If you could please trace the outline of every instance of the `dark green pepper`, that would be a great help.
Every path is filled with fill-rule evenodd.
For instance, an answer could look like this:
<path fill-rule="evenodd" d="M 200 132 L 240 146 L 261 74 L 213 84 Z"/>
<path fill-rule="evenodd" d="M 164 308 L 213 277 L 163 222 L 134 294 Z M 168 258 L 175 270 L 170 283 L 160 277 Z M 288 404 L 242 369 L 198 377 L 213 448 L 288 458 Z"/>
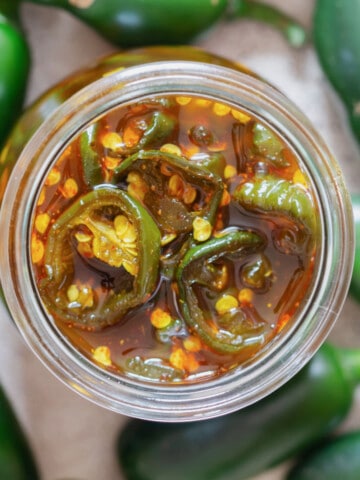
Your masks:
<path fill-rule="evenodd" d="M 196 154 L 192 157 L 192 162 L 197 164 L 203 168 L 207 169 L 211 172 L 223 178 L 226 165 L 226 159 L 222 153 L 208 152 L 210 153 L 206 153 Z"/>
<path fill-rule="evenodd" d="M 249 18 L 269 23 L 283 33 L 292 45 L 299 46 L 303 44 L 306 38 L 304 30 L 296 21 L 268 5 L 252 0 L 237 0 L 230 2 L 226 0 L 213 1 L 209 0 L 184 0 L 173 2 L 166 0 L 77 0 L 30 0 L 35 3 L 63 8 L 94 28 L 102 35 L 112 42 L 121 46 L 132 46 L 166 44 L 183 44 L 188 43 L 207 30 L 222 18 L 233 19 L 239 17 Z"/>
<path fill-rule="evenodd" d="M 155 111 L 152 116 L 150 121 L 146 129 L 141 138 L 137 144 L 138 149 L 150 147 L 153 148 L 162 145 L 174 131 L 176 124 L 175 119 L 171 116 L 160 111 Z"/>
<path fill-rule="evenodd" d="M 29 48 L 20 26 L 19 9 L 20 0 L 0 0 L 0 107 L 0 148 L 10 131 L 14 123 L 21 112 L 25 96 L 26 89 L 30 66 L 30 57 Z"/>
<path fill-rule="evenodd" d="M 360 351 L 338 349 L 326 343 L 302 370 L 286 384 L 272 394 L 255 404 L 234 413 L 210 420 L 181 424 L 167 424 L 137 420 L 130 421 L 120 435 L 118 445 L 118 457 L 127 480 L 230 480 L 240 480 L 248 478 L 290 457 L 324 437 L 342 421 L 351 407 L 356 384 L 360 381 Z"/>
<path fill-rule="evenodd" d="M 88 187 L 94 187 L 103 183 L 104 181 L 104 177 L 99 159 L 99 155 L 96 151 L 96 142 L 99 124 L 92 124 L 80 135 L 80 156 L 81 158 L 85 182 Z"/>
<path fill-rule="evenodd" d="M 182 233 L 191 231 L 195 217 L 201 216 L 213 226 L 218 208 L 222 198 L 224 186 L 221 177 L 207 169 L 203 168 L 196 163 L 192 163 L 180 156 L 157 150 L 141 150 L 123 161 L 114 171 L 114 183 L 127 179 L 129 182 L 129 174 L 136 172 L 141 178 L 135 180 L 135 184 L 142 181 L 144 185 L 144 201 L 161 229 L 162 233 Z M 199 194 L 198 190 L 205 192 L 207 199 L 203 201 L 203 208 L 193 211 L 192 206 Z M 184 198 L 185 192 L 183 185 L 192 193 L 188 200 Z M 180 188 L 177 188 L 176 182 L 180 182 Z M 179 189 L 179 195 L 176 194 Z"/>
<path fill-rule="evenodd" d="M 145 120 L 141 117 L 141 137 L 132 148 L 122 143 L 114 146 L 114 149 L 108 148 L 112 156 L 123 158 L 150 146 L 153 148 L 163 145 L 176 128 L 176 121 L 174 117 L 161 111 L 154 111 L 144 127 Z M 101 164 L 101 158 L 104 153 L 102 145 L 99 145 L 99 140 L 98 135 L 100 127 L 100 122 L 89 126 L 80 136 L 80 155 L 82 162 L 85 182 L 88 186 L 93 187 L 105 182 Z"/>
<path fill-rule="evenodd" d="M 37 467 L 32 455 L 28 442 L 12 408 L 4 392 L 0 387 L 0 478 L 12 480 L 36 480 L 40 478 L 38 472 Z"/>
<path fill-rule="evenodd" d="M 91 327 L 100 327 L 117 322 L 130 309 L 142 303 L 149 298 L 157 283 L 160 248 L 160 234 L 156 225 L 148 213 L 138 202 L 125 192 L 116 188 L 102 186 L 78 198 L 57 220 L 50 228 L 45 254 L 45 261 L 47 276 L 40 282 L 39 289 L 46 304 L 63 319 L 74 324 Z M 74 261 L 77 257 L 86 262 L 103 277 L 102 286 L 109 293 L 99 307 L 89 285 L 73 285 Z M 111 284 L 114 280 L 106 273 L 110 267 L 114 269 L 113 277 L 118 279 L 119 285 Z M 76 289 L 76 299 L 71 292 Z"/>
<path fill-rule="evenodd" d="M 360 195 L 358 194 L 356 195 L 352 195 L 352 202 L 355 224 L 355 258 L 352 277 L 350 287 L 350 292 L 356 299 L 360 301 Z"/>
<path fill-rule="evenodd" d="M 317 0 L 315 8 L 314 21 L 314 42 L 320 62 L 328 78 L 344 103 L 347 110 L 350 123 L 356 138 L 360 143 L 360 85 L 359 81 L 360 73 L 360 32 L 359 28 L 360 8 L 360 0 L 338 0 L 334 1 L 324 0 Z"/>
<path fill-rule="evenodd" d="M 176 273 L 176 277 L 179 289 L 180 307 L 184 318 L 191 330 L 195 331 L 208 346 L 221 353 L 236 353 L 248 347 L 247 340 L 249 336 L 251 347 L 256 343 L 262 344 L 264 324 L 260 321 L 252 322 L 242 308 L 235 304 L 231 309 L 225 308 L 223 314 L 220 309 L 216 327 L 214 312 L 209 312 L 200 307 L 200 303 L 197 294 L 199 287 L 204 286 L 207 290 L 208 298 L 211 291 L 215 293 L 213 301 L 217 306 L 216 300 L 224 299 L 226 304 L 236 298 L 232 295 L 226 296 L 222 293 L 223 287 L 219 279 L 222 275 L 222 267 L 216 264 L 223 259 L 229 258 L 239 258 L 259 250 L 263 245 L 263 239 L 253 232 L 235 230 L 209 240 L 188 250 L 180 263 Z"/>
<path fill-rule="evenodd" d="M 351 432 L 342 434 L 328 441 L 311 451 L 306 455 L 292 468 L 287 477 L 287 480 L 358 480 L 360 477 L 360 431 L 353 431 Z"/>

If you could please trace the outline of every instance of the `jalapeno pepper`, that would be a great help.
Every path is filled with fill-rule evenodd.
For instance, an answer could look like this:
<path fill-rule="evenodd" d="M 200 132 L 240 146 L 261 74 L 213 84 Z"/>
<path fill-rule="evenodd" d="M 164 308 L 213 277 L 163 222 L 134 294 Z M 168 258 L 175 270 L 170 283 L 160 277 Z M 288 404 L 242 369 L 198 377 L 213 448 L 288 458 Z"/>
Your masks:
<path fill-rule="evenodd" d="M 126 177 L 129 183 L 134 182 L 135 187 L 141 190 L 141 197 L 153 215 L 163 233 L 176 233 L 189 232 L 192 228 L 195 217 L 200 217 L 213 225 L 222 196 L 224 187 L 221 177 L 182 157 L 158 150 L 151 150 L 145 151 L 141 150 L 123 161 L 114 171 L 114 182 L 119 182 Z M 192 209 L 196 203 L 196 210 Z"/>
<path fill-rule="evenodd" d="M 180 306 L 185 320 L 190 328 L 197 333 L 208 346 L 222 353 L 235 353 L 242 349 L 246 348 L 248 344 L 260 343 L 264 340 L 263 336 L 264 324 L 261 320 L 255 321 L 249 318 L 248 314 L 240 307 L 235 296 L 222 293 L 227 283 L 219 285 L 218 278 L 223 272 L 223 265 L 219 265 L 219 260 L 244 256 L 257 250 L 263 245 L 262 239 L 255 233 L 244 231 L 233 231 L 217 238 L 213 238 L 205 243 L 195 246 L 187 251 L 178 268 L 176 274 L 179 290 Z M 212 312 L 207 311 L 200 307 L 200 301 L 197 294 L 198 287 L 204 287 L 213 294 L 215 307 L 219 314 L 217 327 L 215 323 L 216 315 Z"/>
<path fill-rule="evenodd" d="M 24 100 L 30 65 L 30 57 L 29 48 L 20 25 L 19 10 L 20 0 L 6 1 L 8 0 L 0 0 L 0 103 L 0 147 L 10 131 L 22 108 Z"/>
<path fill-rule="evenodd" d="M 284 146 L 283 142 L 268 128 L 264 125 L 259 123 L 255 123 L 253 130 L 254 135 L 253 139 L 256 149 L 257 153 L 261 154 L 278 168 L 283 168 L 289 166 L 283 156 Z"/>
<path fill-rule="evenodd" d="M 344 103 L 352 129 L 356 138 L 360 143 L 360 86 L 359 82 L 360 70 L 360 32 L 358 26 L 358 20 L 360 16 L 360 0 L 351 1 L 345 0 L 330 1 L 324 0 L 317 0 L 315 7 L 314 22 L 314 41 L 319 60 L 326 75 Z"/>
<path fill-rule="evenodd" d="M 312 449 L 295 464 L 286 477 L 286 480 L 356 480 L 360 478 L 360 431 L 356 430 L 341 434 L 329 439 L 318 446 Z"/>
<path fill-rule="evenodd" d="M 202 167 L 207 169 L 213 173 L 221 177 L 225 176 L 224 175 L 224 171 L 226 166 L 226 159 L 222 153 L 210 153 L 206 152 L 208 153 L 203 153 L 198 155 L 194 155 L 191 161 Z"/>
<path fill-rule="evenodd" d="M 175 119 L 168 114 L 166 114 L 160 111 L 155 111 L 152 115 L 149 123 L 146 129 L 141 138 L 137 144 L 137 149 L 145 148 L 150 146 L 153 148 L 166 142 L 167 139 L 175 129 L 176 123 Z"/>
<path fill-rule="evenodd" d="M 355 259 L 350 287 L 350 293 L 360 302 L 360 195 L 358 194 L 356 195 L 352 195 L 352 202 L 354 215 L 355 225 Z"/>
<path fill-rule="evenodd" d="M 112 187 L 101 187 L 80 197 L 68 210 L 63 213 L 51 227 L 45 253 L 45 262 L 47 277 L 40 282 L 39 287 L 44 302 L 50 306 L 51 310 L 69 322 L 90 327 L 101 327 L 119 321 L 124 313 L 148 299 L 153 291 L 157 282 L 160 246 L 160 236 L 158 228 L 147 212 L 138 202 L 125 192 Z M 100 303 L 95 286 L 86 284 L 86 279 L 81 279 L 81 273 L 76 276 L 74 254 L 83 262 L 89 264 L 94 271 L 98 271 L 101 278 L 101 289 L 107 292 Z"/>
<path fill-rule="evenodd" d="M 305 189 L 298 185 L 281 178 L 271 176 L 259 175 L 252 179 L 241 184 L 235 191 L 233 196 L 237 201 L 247 209 L 260 212 L 272 213 L 289 217 L 302 225 L 305 230 L 310 234 L 315 232 L 315 223 L 314 206 L 310 196 L 307 193 Z"/>
<path fill-rule="evenodd" d="M 149 147 L 154 148 L 165 143 L 174 131 L 177 123 L 174 117 L 161 111 L 156 111 L 151 114 L 150 118 L 145 119 L 140 115 L 138 119 L 139 126 L 136 123 L 136 117 L 131 119 L 135 126 L 131 130 L 136 139 L 133 146 L 126 144 L 117 133 L 110 135 L 110 140 L 105 141 L 105 147 L 110 152 L 113 157 L 119 156 L 121 158 L 128 156 L 142 149 Z M 101 156 L 103 152 L 104 146 L 100 144 L 99 133 L 100 123 L 90 125 L 81 135 L 80 140 L 80 155 L 82 160 L 85 183 L 91 187 L 98 185 L 104 182 L 105 180 L 101 165 Z"/>
<path fill-rule="evenodd" d="M 101 164 L 99 160 L 99 156 L 95 149 L 95 143 L 97 135 L 98 128 L 99 128 L 98 124 L 92 124 L 81 134 L 80 141 L 80 155 L 82 163 L 84 175 L 84 181 L 89 187 L 93 187 L 99 185 L 104 182 L 104 177 L 102 171 Z"/>
<path fill-rule="evenodd" d="M 253 405 L 233 413 L 215 419 L 188 423 L 172 424 L 131 420 L 119 436 L 118 449 L 118 457 L 127 480 L 161 480 L 170 478 L 174 480 L 211 480 L 233 479 L 240 480 L 250 478 L 302 451 L 318 441 L 339 425 L 349 411 L 360 377 L 359 351 L 338 349 L 326 343 L 303 370 L 280 389 Z M 347 478 L 340 475 L 334 478 Z M 312 480 L 318 477 L 308 477 Z"/>
<path fill-rule="evenodd" d="M 183 0 L 173 3 L 166 0 L 124 0 L 120 2 L 116 0 L 74 0 L 70 2 L 66 0 L 30 0 L 34 3 L 63 8 L 94 28 L 102 35 L 113 43 L 123 46 L 131 46 L 163 44 L 182 44 L 190 42 L 196 37 L 206 31 L 219 20 L 223 18 L 233 19 L 239 17 L 250 18 L 268 23 L 276 28 L 285 35 L 290 44 L 297 46 L 302 45 L 307 37 L 304 30 L 295 20 L 266 4 L 252 0 L 237 0 L 230 2 L 226 0 L 213 1 L 209 0 Z"/>
<path fill-rule="evenodd" d="M 36 480 L 40 478 L 37 467 L 28 442 L 14 411 L 3 389 L 0 387 L 0 478 L 4 479 L 19 480 Z"/>

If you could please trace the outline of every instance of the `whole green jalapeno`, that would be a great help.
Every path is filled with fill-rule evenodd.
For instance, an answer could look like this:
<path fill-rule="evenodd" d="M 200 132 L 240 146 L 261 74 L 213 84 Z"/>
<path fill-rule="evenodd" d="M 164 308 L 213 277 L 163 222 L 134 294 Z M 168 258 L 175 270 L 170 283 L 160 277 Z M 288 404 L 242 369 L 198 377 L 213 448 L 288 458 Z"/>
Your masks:
<path fill-rule="evenodd" d="M 30 66 L 30 52 L 20 24 L 19 10 L 20 0 L 0 0 L 0 108 L 0 148 L 9 133 L 23 106 Z"/>
<path fill-rule="evenodd" d="M 19 480 L 37 480 L 41 478 L 30 446 L 16 415 L 4 390 L 0 386 L 0 478 L 4 479 Z"/>
<path fill-rule="evenodd" d="M 360 430 L 355 430 L 336 435 L 329 438 L 320 444 L 309 450 L 306 456 L 300 457 L 288 473 L 285 480 L 336 480 L 340 479 L 347 480 L 357 480 L 360 476 Z"/>
<path fill-rule="evenodd" d="M 360 142 L 360 86 L 359 82 L 360 70 L 360 32 L 359 28 L 360 8 L 360 0 L 339 0 L 335 1 L 317 0 L 315 7 L 313 30 L 314 42 L 321 65 L 327 77 L 345 105 L 350 123 L 356 139 Z"/>
<path fill-rule="evenodd" d="M 237 0 L 230 2 L 226 0 L 219 0 L 215 2 L 211 0 L 182 0 L 174 3 L 166 0 L 75 0 L 30 0 L 35 3 L 58 7 L 65 9 L 89 25 L 113 43 L 123 46 L 133 46 L 163 44 L 181 44 L 188 43 L 201 34 L 205 32 L 220 19 L 248 18 L 268 23 L 283 33 L 292 46 L 299 46 L 303 44 L 306 38 L 305 30 L 293 19 L 271 6 L 254 0 Z"/>
<path fill-rule="evenodd" d="M 352 202 L 354 215 L 355 225 L 355 258 L 352 277 L 350 285 L 350 292 L 353 296 L 355 298 L 360 302 L 360 194 L 353 194 L 351 198 L 352 198 Z"/>
<path fill-rule="evenodd" d="M 119 434 L 118 445 L 118 459 L 127 480 L 162 480 L 170 477 L 174 480 L 215 480 L 230 479 L 243 480 L 251 478 L 265 470 L 304 451 L 321 440 L 338 426 L 349 412 L 360 377 L 359 350 L 341 349 L 325 343 L 308 364 L 292 379 L 276 391 L 253 405 L 224 416 L 215 419 L 176 424 L 131 420 Z M 313 475 L 303 477 L 294 475 L 291 479 L 358 479 L 360 475 L 346 476 L 340 474 L 333 476 L 328 472 L 324 477 Z M 358 458 L 352 458 L 348 471 L 359 464 L 359 441 L 351 441 L 351 452 L 357 454 Z M 327 460 L 332 464 L 336 449 L 323 456 L 323 467 Z"/>

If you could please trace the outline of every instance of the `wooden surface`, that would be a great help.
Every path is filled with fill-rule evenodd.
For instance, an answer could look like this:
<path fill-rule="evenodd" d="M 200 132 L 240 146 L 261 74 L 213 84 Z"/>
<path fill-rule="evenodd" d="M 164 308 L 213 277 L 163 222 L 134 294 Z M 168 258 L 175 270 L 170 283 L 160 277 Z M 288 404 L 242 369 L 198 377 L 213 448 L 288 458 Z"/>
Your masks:
<path fill-rule="evenodd" d="M 53 377 L 26 346 L 5 312 L 1 308 L 0 365 L 0 378 L 29 437 L 41 471 L 43 480 L 75 479 L 80 480 L 123 480 L 122 476 L 116 461 L 114 449 L 115 439 L 126 418 L 103 409 L 79 397 Z M 196 44 L 210 51 L 243 63 L 268 80 L 283 91 L 305 112 L 327 142 L 343 169 L 350 191 L 360 193 L 360 150 L 351 137 L 342 106 L 325 80 L 314 51 L 311 45 L 298 51 L 291 49 L 279 34 L 266 26 L 244 21 L 236 21 L 229 23 L 220 23 L 204 38 Z M 23 9 L 23 18 L 33 53 L 33 69 L 28 94 L 28 103 L 34 99 L 47 88 L 78 68 L 115 49 L 89 29 L 65 13 L 27 4 Z M 355 346 L 360 344 L 360 306 L 349 298 L 331 335 L 332 340 L 338 344 Z M 314 0 L 292 0 L 285 2 L 278 0 L 268 0 L 272 4 L 280 6 L 299 19 L 310 28 Z M 360 397 L 342 428 L 360 427 Z M 257 480 L 280 480 L 288 465 L 283 465 L 258 477 Z"/>

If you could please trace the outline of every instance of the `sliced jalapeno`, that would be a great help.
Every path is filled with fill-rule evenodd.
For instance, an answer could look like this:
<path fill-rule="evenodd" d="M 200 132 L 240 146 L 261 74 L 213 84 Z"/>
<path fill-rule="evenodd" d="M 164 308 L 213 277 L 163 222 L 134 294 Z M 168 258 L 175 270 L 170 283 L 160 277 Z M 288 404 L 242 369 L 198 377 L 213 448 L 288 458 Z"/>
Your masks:
<path fill-rule="evenodd" d="M 204 168 L 192 163 L 184 158 L 176 155 L 156 150 L 140 151 L 124 160 L 114 171 L 114 183 L 122 183 L 125 179 L 128 183 L 128 191 L 144 203 L 155 219 L 163 233 L 182 233 L 191 231 L 195 217 L 200 217 L 213 225 L 222 196 L 224 187 L 221 177 Z"/>
<path fill-rule="evenodd" d="M 176 273 L 179 290 L 180 306 L 184 319 L 190 329 L 198 334 L 201 339 L 210 347 L 221 353 L 237 353 L 247 346 L 247 337 L 252 345 L 257 342 L 261 343 L 264 339 L 260 332 L 263 326 L 261 322 L 252 322 L 239 304 L 235 294 L 228 294 L 231 290 L 226 274 L 227 262 L 243 257 L 256 251 L 263 247 L 263 239 L 253 232 L 235 230 L 189 249 L 180 263 Z M 206 297 L 211 299 L 210 303 L 214 305 L 213 312 L 205 305 L 204 298 L 198 290 L 203 289 Z"/>
<path fill-rule="evenodd" d="M 258 175 L 252 179 L 238 186 L 232 196 L 246 209 L 258 212 L 271 213 L 284 216 L 302 225 L 308 234 L 313 235 L 315 231 L 316 221 L 313 202 L 310 196 L 305 189 L 298 185 L 281 178 L 263 175 Z"/>
<path fill-rule="evenodd" d="M 176 123 L 175 118 L 165 113 L 160 111 L 155 111 L 152 116 L 148 126 L 137 145 L 138 148 L 145 148 L 151 146 L 152 148 L 156 145 L 160 145 L 165 142 L 172 133 L 176 127 Z"/>
<path fill-rule="evenodd" d="M 85 183 L 90 187 L 93 187 L 99 185 L 104 182 L 104 178 L 102 170 L 99 156 L 94 147 L 98 133 L 99 127 L 98 123 L 89 126 L 80 136 L 80 153 L 82 164 Z"/>
<path fill-rule="evenodd" d="M 284 144 L 276 134 L 264 125 L 259 123 L 255 123 L 253 130 L 253 142 L 257 152 L 262 155 L 273 163 L 276 167 L 281 168 L 287 167 L 288 163 L 283 155 L 284 148 Z"/>
<path fill-rule="evenodd" d="M 217 153 L 200 153 L 195 155 L 191 158 L 191 162 L 192 162 L 203 168 L 207 169 L 218 176 L 223 177 L 224 175 L 224 171 L 226 167 L 226 159 L 222 153 L 215 152 Z"/>
<path fill-rule="evenodd" d="M 48 275 L 39 282 L 40 293 L 44 302 L 51 312 L 68 322 L 88 327 L 101 327 L 118 322 L 129 309 L 141 304 L 150 297 L 157 283 L 160 251 L 160 233 L 152 218 L 138 202 L 125 192 L 113 187 L 102 187 L 82 196 L 63 213 L 52 226 L 49 232 L 45 253 L 45 270 Z M 85 262 L 86 266 L 91 268 L 99 279 L 98 284 L 87 282 L 87 277 L 83 278 L 81 266 Z"/>

